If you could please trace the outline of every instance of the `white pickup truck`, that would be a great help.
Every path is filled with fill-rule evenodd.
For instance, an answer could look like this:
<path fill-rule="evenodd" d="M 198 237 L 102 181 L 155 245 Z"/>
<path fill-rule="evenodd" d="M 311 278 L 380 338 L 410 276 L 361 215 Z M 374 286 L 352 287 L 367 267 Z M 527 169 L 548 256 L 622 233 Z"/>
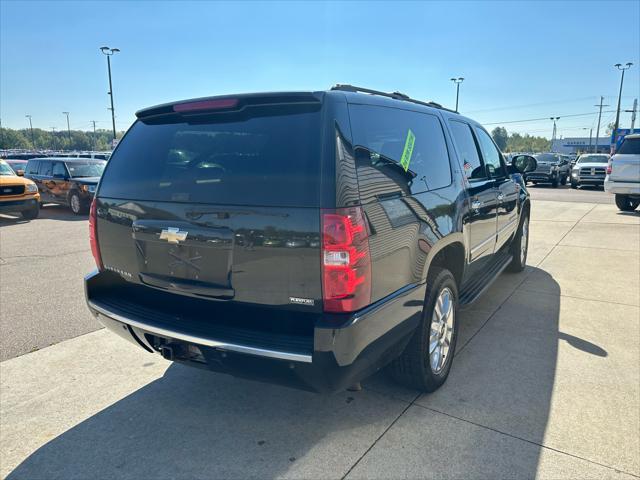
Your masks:
<path fill-rule="evenodd" d="M 606 191 L 615 195 L 616 204 L 621 211 L 634 211 L 640 204 L 640 134 L 627 135 L 615 155 L 611 157 L 608 163 L 604 185 Z"/>

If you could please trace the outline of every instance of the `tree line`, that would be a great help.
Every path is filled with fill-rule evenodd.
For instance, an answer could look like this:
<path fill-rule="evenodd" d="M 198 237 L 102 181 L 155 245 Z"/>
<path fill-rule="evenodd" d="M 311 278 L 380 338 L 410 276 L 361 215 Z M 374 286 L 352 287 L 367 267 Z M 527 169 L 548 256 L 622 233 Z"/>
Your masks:
<path fill-rule="evenodd" d="M 33 136 L 30 129 L 24 129 L 16 130 L 8 128 L 0 128 L 0 149 L 23 149 L 46 150 L 79 150 L 83 151 L 94 150 L 100 151 L 111 150 L 112 130 L 98 129 L 94 132 L 77 130 L 65 131 L 48 131 L 37 128 L 33 128 Z M 122 137 L 124 132 L 117 132 L 118 139 Z"/>
<path fill-rule="evenodd" d="M 70 134 L 66 131 L 47 131 L 37 128 L 33 128 L 33 139 L 30 129 L 24 129 L 16 130 L 8 128 L 0 128 L 0 149 L 25 149 L 48 150 L 111 150 L 112 130 L 99 129 L 94 132 L 90 131 L 71 130 Z M 504 127 L 496 127 L 491 132 L 493 139 L 503 152 L 539 152 L 550 151 L 550 141 L 545 138 L 515 133 L 509 134 Z M 124 132 L 117 132 L 117 138 L 121 138 Z"/>
<path fill-rule="evenodd" d="M 528 134 L 522 135 L 518 133 L 509 134 L 504 127 L 497 127 L 492 130 L 491 134 L 498 147 L 505 153 L 514 152 L 530 152 L 534 153 L 539 152 L 546 152 L 550 150 L 551 146 L 551 142 L 544 137 L 532 136 Z"/>

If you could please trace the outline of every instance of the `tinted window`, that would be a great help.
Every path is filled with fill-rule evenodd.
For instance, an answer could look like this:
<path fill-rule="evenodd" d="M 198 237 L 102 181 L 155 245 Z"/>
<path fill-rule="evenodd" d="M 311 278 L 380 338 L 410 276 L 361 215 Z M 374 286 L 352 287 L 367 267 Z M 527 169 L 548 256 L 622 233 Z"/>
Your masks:
<path fill-rule="evenodd" d="M 40 161 L 39 171 L 39 175 L 47 176 L 51 176 L 52 174 L 52 162 L 50 161 Z"/>
<path fill-rule="evenodd" d="M 53 175 L 55 176 L 57 175 L 62 176 L 66 176 L 66 171 L 63 163 L 61 162 L 55 162 L 53 166 Z"/>
<path fill-rule="evenodd" d="M 26 174 L 34 175 L 38 175 L 38 171 L 39 163 L 38 161 L 29 161 L 27 165 Z"/>
<path fill-rule="evenodd" d="M 620 148 L 616 153 L 623 154 L 640 154 L 640 138 L 635 138 L 631 139 L 627 137 L 623 142 Z"/>
<path fill-rule="evenodd" d="M 470 126 L 465 123 L 454 121 L 450 121 L 450 125 L 453 137 L 463 168 L 465 175 L 468 179 L 479 179 L 486 178 L 486 173 L 479 156 L 477 147 L 471 131 Z"/>
<path fill-rule="evenodd" d="M 583 163 L 608 163 L 609 155 L 581 155 L 577 162 L 578 164 Z"/>
<path fill-rule="evenodd" d="M 495 178 L 505 176 L 505 172 L 501 160 L 501 154 L 486 131 L 480 128 L 476 128 L 476 133 L 481 149 L 484 162 L 491 176 Z"/>
<path fill-rule="evenodd" d="M 319 201 L 320 143 L 321 131 L 319 107 L 306 107 L 251 110 L 254 116 L 224 117 L 224 121 L 214 116 L 189 123 L 181 119 L 169 119 L 135 123 L 114 152 L 105 171 L 100 189 L 100 196 L 127 199 L 248 205 L 289 206 L 317 206 Z"/>
<path fill-rule="evenodd" d="M 392 108 L 362 105 L 350 105 L 349 109 L 358 169 L 358 178 L 361 186 L 370 179 L 375 182 L 385 182 L 384 186 L 380 183 L 381 189 L 394 188 L 388 182 L 392 182 L 404 192 L 416 193 L 441 188 L 451 184 L 451 172 L 446 142 L 440 121 L 435 115 Z M 372 168 L 388 178 L 386 179 L 379 175 L 371 175 Z"/>
<path fill-rule="evenodd" d="M 98 177 L 102 175 L 105 166 L 105 162 L 68 162 L 67 165 L 71 177 Z"/>
<path fill-rule="evenodd" d="M 559 163 L 560 159 L 557 155 L 547 153 L 545 154 L 539 154 L 535 156 L 535 157 L 538 162 L 542 161 L 543 162 L 555 163 Z"/>

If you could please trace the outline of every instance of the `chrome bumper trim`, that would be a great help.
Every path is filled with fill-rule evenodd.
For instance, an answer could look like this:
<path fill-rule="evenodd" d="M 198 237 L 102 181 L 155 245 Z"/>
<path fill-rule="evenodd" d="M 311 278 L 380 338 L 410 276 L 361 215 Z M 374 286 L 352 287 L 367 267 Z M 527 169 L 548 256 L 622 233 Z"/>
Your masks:
<path fill-rule="evenodd" d="M 196 344 L 257 356 L 307 363 L 312 363 L 312 356 L 303 354 L 265 349 L 261 348 L 235 344 L 202 337 L 195 336 L 182 332 L 166 329 L 148 324 L 122 316 L 97 305 L 89 300 L 87 300 L 89 307 L 100 314 L 117 321 L 143 330 L 147 332 Z"/>

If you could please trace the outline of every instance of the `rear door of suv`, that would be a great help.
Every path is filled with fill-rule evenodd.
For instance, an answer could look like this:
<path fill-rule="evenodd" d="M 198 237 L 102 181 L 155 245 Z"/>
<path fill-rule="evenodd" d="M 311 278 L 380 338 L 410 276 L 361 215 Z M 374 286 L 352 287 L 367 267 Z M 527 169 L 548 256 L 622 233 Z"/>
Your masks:
<path fill-rule="evenodd" d="M 460 163 L 466 178 L 466 184 L 469 197 L 469 212 L 465 226 L 468 231 L 469 261 L 468 274 L 472 275 L 478 271 L 493 254 L 496 244 L 498 197 L 494 179 L 488 176 L 488 170 L 484 163 L 480 154 L 480 149 L 470 124 L 462 120 L 450 119 L 448 123 L 450 128 Z"/>
<path fill-rule="evenodd" d="M 257 97 L 189 102 L 142 113 L 115 150 L 104 172 L 96 199 L 98 238 L 104 268 L 116 272 L 126 280 L 171 293 L 224 302 L 317 312 L 322 310 L 320 243 L 320 208 L 323 143 L 323 118 L 321 93 L 293 97 Z"/>
<path fill-rule="evenodd" d="M 517 184 L 507 172 L 507 168 L 502 155 L 488 133 L 481 127 L 475 126 L 475 133 L 478 140 L 484 163 L 487 169 L 488 176 L 493 180 L 497 203 L 497 230 L 495 251 L 501 248 L 511 237 L 513 233 L 518 226 L 518 213 L 517 209 L 518 195 Z"/>

